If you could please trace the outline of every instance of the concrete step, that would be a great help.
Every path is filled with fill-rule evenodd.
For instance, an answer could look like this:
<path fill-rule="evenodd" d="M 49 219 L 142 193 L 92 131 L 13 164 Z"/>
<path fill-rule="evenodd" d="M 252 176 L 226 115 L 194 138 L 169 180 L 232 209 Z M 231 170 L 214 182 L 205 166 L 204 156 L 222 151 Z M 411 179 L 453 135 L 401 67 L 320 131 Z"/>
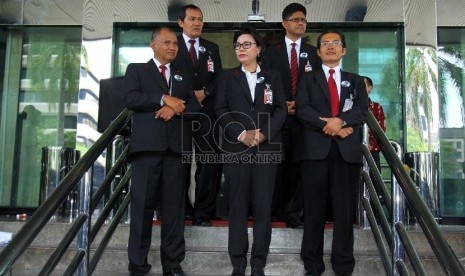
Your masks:
<path fill-rule="evenodd" d="M 227 251 L 227 243 L 228 231 L 227 227 L 204 227 L 186 226 L 185 236 L 186 242 L 186 258 L 182 264 L 185 271 L 188 275 L 230 275 L 232 269 Z M 266 269 L 266 275 L 304 275 L 303 264 L 299 257 L 303 229 L 273 228 L 270 252 Z M 69 227 L 68 223 L 48 223 L 44 230 L 15 264 L 11 275 L 36 275 L 60 240 L 56 237 L 62 237 Z M 126 250 L 129 231 L 129 224 L 120 224 L 117 229 L 95 271 L 93 275 L 127 275 L 127 254 Z M 356 264 L 354 275 L 385 275 L 384 270 L 371 230 L 355 228 L 355 248 Z M 429 275 L 444 275 L 423 235 L 417 227 L 413 226 L 408 229 L 409 233 L 417 251 L 421 258 Z M 464 227 L 443 226 L 444 235 L 459 258 L 465 257 L 465 238 Z M 156 224 L 153 229 L 152 249 L 149 256 L 149 261 L 152 265 L 151 275 L 161 275 L 161 267 L 159 257 L 160 235 L 160 227 Z M 326 268 L 325 276 L 333 275 L 330 263 L 330 254 L 332 235 L 332 229 L 328 228 L 325 232 L 325 239 L 324 248 Z M 0 231 L 6 231 L 16 233 L 25 222 L 7 221 L 0 221 Z M 73 252 L 71 249 L 63 258 L 54 275 L 60 275 L 73 256 Z M 102 235 L 98 235 L 92 247 L 93 249 L 100 241 Z M 252 229 L 249 227 L 249 241 L 252 242 Z M 75 248 L 74 242 L 69 248 Z M 105 225 L 103 231 L 107 230 Z"/>

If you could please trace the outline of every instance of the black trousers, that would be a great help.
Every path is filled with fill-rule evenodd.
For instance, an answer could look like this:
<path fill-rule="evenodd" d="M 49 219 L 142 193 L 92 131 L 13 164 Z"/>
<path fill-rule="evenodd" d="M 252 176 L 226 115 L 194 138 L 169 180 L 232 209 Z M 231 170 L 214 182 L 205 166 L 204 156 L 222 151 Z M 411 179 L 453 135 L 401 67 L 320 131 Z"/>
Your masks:
<path fill-rule="evenodd" d="M 229 232 L 228 249 L 232 265 L 236 268 L 240 266 L 245 267 L 247 263 L 246 255 L 248 250 L 248 227 L 247 229 L 249 205 L 252 209 L 253 223 L 253 241 L 250 262 L 252 266 L 265 266 L 269 249 L 271 238 L 271 203 L 276 173 L 277 164 L 224 164 L 224 172 L 226 181 L 229 186 Z"/>
<path fill-rule="evenodd" d="M 331 146 L 330 152 L 325 160 L 306 160 L 302 162 L 302 176 L 304 196 L 304 231 L 301 252 L 301 257 L 307 270 L 313 271 L 321 274 L 326 269 L 323 260 L 323 253 L 324 233 L 327 202 L 328 194 L 331 199 L 331 205 L 333 210 L 334 224 L 331 258 L 332 267 L 336 273 L 353 272 L 355 261 L 353 253 L 353 245 L 354 241 L 353 232 L 353 226 L 355 214 L 358 182 L 360 177 L 360 165 L 345 162 L 339 152 L 339 148 L 337 142 L 333 142 Z"/>
<path fill-rule="evenodd" d="M 180 173 L 183 167 L 181 163 L 181 155 L 169 151 L 162 152 L 148 152 L 135 155 L 132 160 L 132 171 L 130 195 L 131 199 L 130 213 L 131 217 L 128 247 L 128 255 L 129 261 L 136 265 L 142 265 L 147 263 L 147 256 L 150 249 L 154 211 L 158 192 L 160 192 L 161 205 L 163 210 L 163 220 L 161 226 L 161 244 L 160 248 L 161 256 L 161 263 L 164 271 L 179 267 L 185 256 L 184 223 L 185 195 L 185 186 L 183 180 L 184 173 Z"/>
<path fill-rule="evenodd" d="M 192 122 L 193 140 L 195 152 L 194 158 L 199 158 L 196 162 L 195 181 L 195 198 L 193 207 L 187 197 L 187 211 L 192 213 L 192 219 L 210 219 L 215 216 L 216 206 L 216 201 L 222 175 L 222 164 L 216 161 L 220 151 L 218 145 L 218 135 L 219 137 L 218 124 L 214 130 L 215 124 L 214 117 L 210 115 L 205 114 Z M 190 180 L 191 164 L 187 164 L 186 190 L 190 185 Z"/>
<path fill-rule="evenodd" d="M 302 185 L 300 177 L 300 166 L 299 162 L 296 158 L 298 146 L 299 131 L 301 127 L 297 121 L 295 121 L 295 116 L 288 118 L 281 132 L 282 136 L 282 143 L 284 151 L 285 159 L 282 163 L 278 165 L 272 205 L 272 215 L 275 217 L 281 218 L 288 222 L 298 220 L 300 219 L 303 208 Z"/>

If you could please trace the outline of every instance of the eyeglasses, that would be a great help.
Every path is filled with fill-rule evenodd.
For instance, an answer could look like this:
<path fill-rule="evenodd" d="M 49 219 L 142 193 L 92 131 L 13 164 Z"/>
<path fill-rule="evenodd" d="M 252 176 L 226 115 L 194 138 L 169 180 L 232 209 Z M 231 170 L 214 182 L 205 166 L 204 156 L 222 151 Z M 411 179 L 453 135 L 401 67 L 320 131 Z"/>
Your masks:
<path fill-rule="evenodd" d="M 321 47 L 328 48 L 330 46 L 336 46 L 334 47 L 342 45 L 342 42 L 338 40 L 333 40 L 335 41 L 322 41 L 320 44 Z"/>
<path fill-rule="evenodd" d="M 284 21 L 290 21 L 294 23 L 307 23 L 307 20 L 304 18 L 295 18 L 291 19 L 287 19 Z"/>
<path fill-rule="evenodd" d="M 240 44 L 242 43 L 233 43 L 233 46 L 235 50 L 239 50 L 241 47 L 241 45 L 243 49 L 248 49 L 252 47 L 252 44 L 256 44 L 257 43 L 249 42 L 243 42 L 245 43 Z"/>

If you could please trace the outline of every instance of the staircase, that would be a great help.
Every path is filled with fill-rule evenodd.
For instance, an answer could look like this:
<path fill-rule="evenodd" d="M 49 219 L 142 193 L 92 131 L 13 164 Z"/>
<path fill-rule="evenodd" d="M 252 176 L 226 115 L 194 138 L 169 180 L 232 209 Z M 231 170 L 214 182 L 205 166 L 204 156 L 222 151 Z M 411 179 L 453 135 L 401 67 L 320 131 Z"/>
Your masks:
<path fill-rule="evenodd" d="M 182 265 L 186 273 L 191 276 L 210 275 L 230 275 L 232 268 L 230 264 L 227 249 L 228 231 L 227 227 L 204 227 L 186 226 L 185 236 L 186 242 L 186 256 Z M 266 275 L 304 275 L 303 264 L 299 255 L 303 230 L 284 228 L 273 228 L 270 252 L 266 269 Z M 57 245 L 58 237 L 62 237 L 69 227 L 67 223 L 49 223 L 44 230 L 14 265 L 12 271 L 12 276 L 27 275 L 37 275 L 41 267 L 46 261 L 51 251 Z M 128 275 L 126 246 L 129 232 L 129 224 L 120 224 L 93 275 L 111 276 Z M 356 264 L 354 275 L 362 276 L 367 275 L 386 275 L 377 250 L 371 231 L 355 228 L 355 250 Z M 429 275 L 444 275 L 421 231 L 412 226 L 409 233 L 416 249 L 422 260 Z M 442 226 L 443 232 L 448 242 L 459 258 L 465 258 L 465 226 Z M 159 257 L 160 225 L 154 225 L 153 232 L 152 249 L 149 256 L 149 261 L 152 265 L 152 272 L 148 275 L 162 275 Z M 330 254 L 332 235 L 332 230 L 329 226 L 325 233 L 325 242 L 324 246 L 326 269 L 324 276 L 333 276 L 330 263 Z M 2 220 L 0 224 L 0 231 L 4 231 L 16 233 L 25 222 Z M 66 264 L 71 261 L 73 254 L 68 254 L 62 258 L 61 264 Z M 64 270 L 63 265 L 59 265 L 53 275 L 62 275 Z M 252 239 L 252 229 L 249 227 L 249 239 Z M 94 244 L 99 242 L 99 235 Z M 247 273 L 251 270 L 249 266 Z M 72 244 L 71 249 L 76 245 Z"/>

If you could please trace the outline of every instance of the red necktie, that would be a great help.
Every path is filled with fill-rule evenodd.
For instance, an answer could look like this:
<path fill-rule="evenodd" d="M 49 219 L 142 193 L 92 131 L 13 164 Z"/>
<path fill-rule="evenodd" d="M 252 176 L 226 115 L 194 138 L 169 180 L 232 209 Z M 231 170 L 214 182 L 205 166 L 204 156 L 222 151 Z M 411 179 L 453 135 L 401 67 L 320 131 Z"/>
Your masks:
<path fill-rule="evenodd" d="M 189 39 L 190 47 L 189 51 L 190 57 L 191 59 L 193 64 L 196 65 L 197 60 L 197 56 L 196 51 L 194 46 L 196 41 L 192 39 L 190 41 Z"/>
<path fill-rule="evenodd" d="M 164 65 L 160 65 L 159 67 L 161 71 L 161 74 L 166 83 L 167 83 L 166 71 L 167 67 Z"/>
<path fill-rule="evenodd" d="M 329 72 L 328 85 L 330 94 L 331 112 L 333 117 L 337 115 L 338 115 L 339 105 L 339 99 L 337 87 L 336 83 L 333 77 L 334 72 L 335 73 L 334 69 L 330 69 Z"/>
<path fill-rule="evenodd" d="M 298 75 L 298 74 L 297 53 L 295 48 L 297 44 L 295 43 L 291 43 L 292 48 L 291 49 L 291 62 L 290 66 L 291 74 L 291 85 L 292 93 L 293 97 L 295 97 L 297 85 Z"/>

